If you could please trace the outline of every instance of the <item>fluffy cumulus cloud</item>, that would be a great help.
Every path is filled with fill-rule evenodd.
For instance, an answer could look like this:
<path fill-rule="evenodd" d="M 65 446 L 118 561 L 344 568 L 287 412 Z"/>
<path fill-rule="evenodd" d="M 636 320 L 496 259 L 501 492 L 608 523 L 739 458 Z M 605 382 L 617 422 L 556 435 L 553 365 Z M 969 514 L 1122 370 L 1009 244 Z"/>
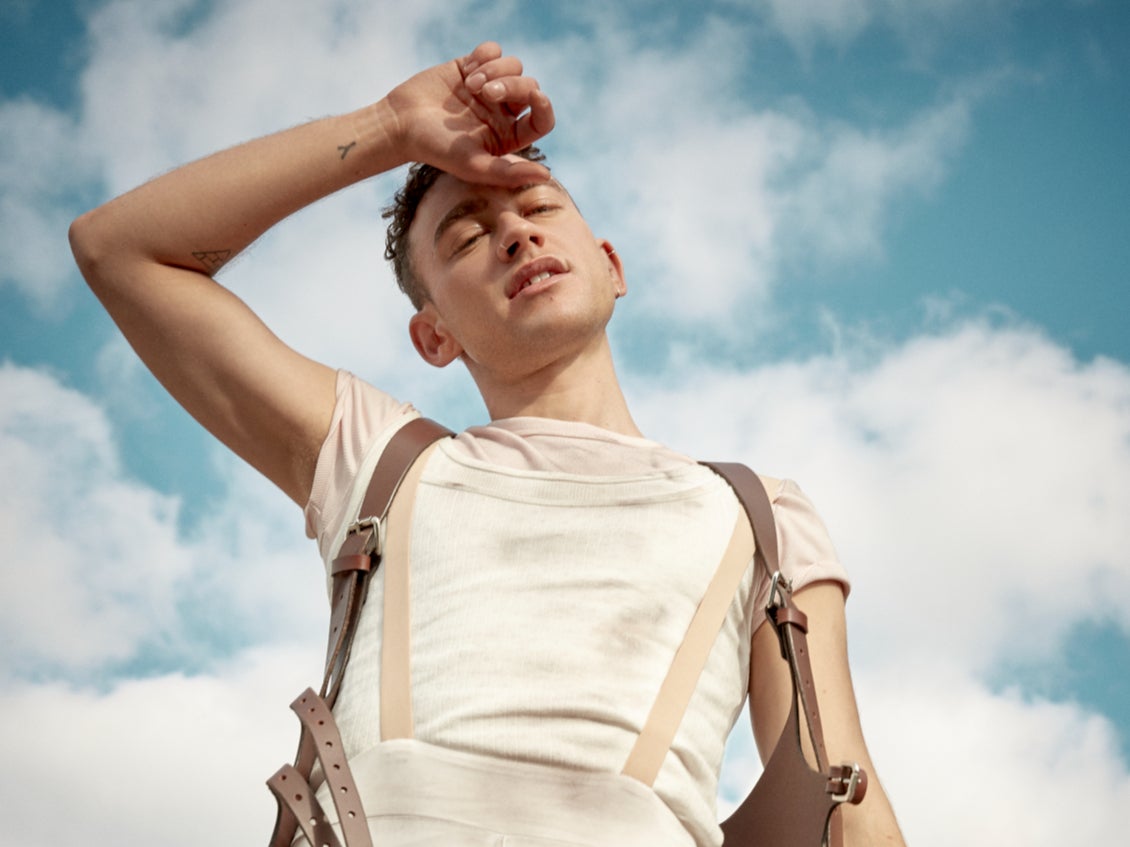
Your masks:
<path fill-rule="evenodd" d="M 187 676 L 176 674 L 123 681 L 106 691 L 74 688 L 61 684 L 32 685 L 18 681 L 5 683 L 0 703 L 5 719 L 0 729 L 0 747 L 8 764 L 0 781 L 6 808 L 6 843 L 33 847 L 107 840 L 121 845 L 224 843 L 265 843 L 274 817 L 274 802 L 263 783 L 293 751 L 298 723 L 286 706 L 307 683 L 294 669 L 318 663 L 315 651 L 272 649 L 251 651 L 209 675 Z"/>
<path fill-rule="evenodd" d="M 1130 465 L 1130 373 L 1122 363 L 1080 360 L 1029 326 L 986 321 L 947 324 L 896 344 L 849 335 L 834 353 L 740 369 L 687 360 L 660 382 L 633 381 L 632 406 L 645 432 L 695 455 L 742 458 L 767 473 L 796 477 L 820 507 L 856 583 L 849 608 L 858 687 L 872 750 L 912 842 L 925 845 L 1112 841 L 1130 784 L 1110 723 L 1076 704 L 1033 701 L 990 685 L 994 665 L 1049 657 L 1074 622 L 1102 617 L 1130 630 L 1130 583 L 1125 566 Z M 0 587 L 3 783 L 12 842 L 35 847 L 104 834 L 123 844 L 255 840 L 271 823 L 270 801 L 261 782 L 291 750 L 294 725 L 285 703 L 316 671 L 325 595 L 314 552 L 294 507 L 250 472 L 222 459 L 224 492 L 186 535 L 176 499 L 137 482 L 122 469 L 120 433 L 97 401 L 41 369 L 0 366 L 0 525 L 7 551 Z M 546 51 L 530 36 L 531 65 L 558 103 L 557 167 L 592 219 L 603 223 L 647 283 L 640 310 L 723 328 L 739 301 L 771 306 L 773 287 L 790 262 L 852 262 L 881 250 L 892 207 L 936 185 L 968 132 L 971 102 L 959 95 L 880 126 L 835 124 L 787 102 L 751 108 L 734 96 L 747 47 L 740 28 L 707 23 L 661 54 L 610 11 L 591 32 Z M 0 171 L 4 279 L 47 308 L 76 280 L 57 249 L 78 190 L 119 191 L 186 159 L 280 126 L 362 104 L 462 39 L 465 7 L 444 3 L 292 3 L 240 0 L 209 4 L 115 0 L 93 12 L 80 113 L 69 117 L 33 103 L 0 103 L 0 131 L 11 152 Z M 286 223 L 223 276 L 286 339 L 320 360 L 346 364 L 426 406 L 439 395 L 411 388 L 424 374 L 399 341 L 405 312 L 381 264 L 378 210 L 390 184 L 361 186 Z M 851 39 L 876 20 L 903 21 L 909 4 L 839 0 L 787 4 L 761 3 L 794 40 Z M 727 803 L 758 771 L 749 741 L 737 740 L 723 778 Z M 115 341 L 100 356 L 103 367 L 118 373 L 125 348 Z M 968 2 L 924 3 L 930 14 L 957 16 Z"/>
<path fill-rule="evenodd" d="M 876 252 L 893 204 L 934 184 L 964 137 L 967 104 L 960 99 L 926 109 L 904 126 L 855 127 L 823 122 L 803 110 L 783 106 L 754 109 L 736 95 L 749 60 L 748 32 L 710 18 L 679 47 L 660 49 L 614 14 L 576 43 L 589 59 L 578 69 L 567 41 L 546 52 L 543 42 L 514 43 L 557 101 L 562 123 L 552 141 L 562 173 L 594 221 L 617 240 L 635 278 L 648 280 L 637 296 L 655 319 L 724 320 L 741 304 L 763 305 L 784 264 L 798 260 L 855 258 Z M 449 41 L 470 46 L 447 34 L 463 19 L 461 6 L 335 3 L 291 5 L 283 15 L 263 0 L 218 4 L 205 15 L 185 0 L 150 3 L 120 0 L 102 6 L 90 20 L 90 61 L 81 79 L 82 110 L 77 119 L 37 105 L 8 104 L 10 134 L 21 142 L 5 180 L 5 224 L 0 251 L 24 292 L 43 304 L 74 280 L 64 251 L 33 248 L 58 241 L 69 217 L 82 209 L 76 198 L 60 203 L 53 186 L 98 185 L 115 194 L 182 162 L 286 124 L 363 105 L 435 57 L 421 45 Z M 308 353 L 340 361 L 342 333 L 333 329 L 333 306 L 347 294 L 378 324 L 370 339 L 401 333 L 403 312 L 379 258 L 381 200 L 391 193 L 390 182 L 356 188 L 316 214 L 303 214 L 286 229 L 286 252 L 268 253 L 263 297 L 253 303 L 289 330 L 294 314 L 308 318 L 287 338 Z M 286 62 L 279 62 L 279 45 L 286 45 Z M 59 162 L 76 173 L 58 173 Z"/>
<path fill-rule="evenodd" d="M 1083 364 L 1030 328 L 977 322 L 887 348 L 849 347 L 838 355 L 776 364 L 743 374 L 696 367 L 694 382 L 640 390 L 636 412 L 655 434 L 693 451 L 744 458 L 768 471 L 798 476 L 821 506 L 858 584 L 851 605 L 858 688 L 873 752 L 914 842 L 988 844 L 1037 809 L 1062 808 L 1032 791 L 1065 792 L 1096 834 L 1111 832 L 1130 785 L 1110 724 L 1075 705 L 1028 701 L 1012 692 L 995 693 L 984 679 L 989 664 L 1004 657 L 1050 651 L 1074 615 L 1125 615 L 1130 591 L 1119 557 L 1126 546 L 1126 492 L 1113 482 L 1130 470 L 1130 371 L 1111 361 Z M 145 799 L 179 830 L 194 831 L 189 799 L 222 806 L 215 819 L 249 837 L 269 824 L 269 804 L 260 782 L 289 747 L 292 728 L 283 704 L 314 670 L 317 640 L 315 614 L 317 582 L 292 579 L 314 556 L 281 526 L 297 518 L 243 471 L 232 471 L 227 505 L 194 540 L 177 537 L 174 503 L 123 478 L 105 418 L 91 401 L 42 374 L 9 367 L 2 374 L 5 400 L 0 457 L 7 477 L 22 483 L 3 505 L 6 537 L 17 558 L 37 567 L 5 571 L 5 640 L 24 664 L 7 667 L 5 755 L 15 765 L 4 795 L 18 800 L 16 826 L 29 844 L 56 843 L 74 828 L 101 831 L 117 820 L 125 843 L 140 843 L 162 827 L 155 815 L 128 815 L 125 796 Z M 228 615 L 272 623 L 252 627 L 259 639 L 195 676 L 167 673 L 93 689 L 27 682 L 28 665 L 103 665 L 156 638 L 184 637 L 193 616 L 222 596 Z M 728 798 L 736 797 L 758 771 L 748 742 L 731 758 L 723 778 Z M 1030 844 L 1055 844 L 1078 823 L 1046 811 L 1037 814 Z M 38 824 L 53 795 L 41 788 L 64 769 L 68 778 L 51 783 L 79 798 L 71 816 Z M 702 407 L 730 409 L 727 426 L 700 427 Z M 954 779 L 922 762 L 977 762 Z M 67 523 L 57 521 L 59 498 L 85 504 Z M 184 609 L 169 598 L 180 590 L 210 600 Z M 75 569 L 75 538 L 81 538 L 84 568 Z M 1055 786 L 1030 778 L 1031 773 L 1056 773 Z M 219 765 L 232 743 L 241 755 Z M 944 814 L 955 807 L 971 810 L 967 817 Z"/>
<path fill-rule="evenodd" d="M 73 118 L 50 107 L 28 100 L 0 102 L 0 147 L 5 153 L 0 159 L 0 286 L 12 286 L 24 296 L 41 315 L 66 306 L 63 296 L 67 279 L 72 276 L 73 267 L 66 249 L 60 249 L 70 219 L 69 204 L 74 202 L 74 194 L 90 184 L 96 172 L 96 162 L 80 142 L 81 127 Z"/>
<path fill-rule="evenodd" d="M 1016 5 L 1015 0 L 810 0 L 804 4 L 785 0 L 757 0 L 756 4 L 777 29 L 799 50 L 806 53 L 822 42 L 841 46 L 854 41 L 870 27 L 879 26 L 890 28 L 914 45 L 928 45 L 937 35 L 939 30 L 957 27 L 976 21 L 984 23 L 986 18 Z"/>
<path fill-rule="evenodd" d="M 8 364 L 0 367 L 0 471 L 6 481 L 0 503 L 5 566 L 0 572 L 0 637 L 3 641 L 0 752 L 9 764 L 0 785 L 6 804 L 9 839 L 26 847 L 73 842 L 94 833 L 113 833 L 116 843 L 190 843 L 211 825 L 241 841 L 259 837 L 270 824 L 271 801 L 261 783 L 290 753 L 296 724 L 285 703 L 319 675 L 319 646 L 326 615 L 325 587 L 313 545 L 301 537 L 297 510 L 249 472 L 232 466 L 223 503 L 187 538 L 178 527 L 178 501 L 129 479 L 122 469 L 116 438 L 103 410 L 89 397 L 62 385 L 52 375 Z M 195 819 L 192 809 L 208 808 L 207 822 Z"/>
<path fill-rule="evenodd" d="M 5 364 L 0 369 L 0 473 L 11 482 L 0 495 L 0 520 L 8 565 L 0 573 L 0 632 L 7 647 L 0 668 L 0 677 L 95 679 L 106 670 L 139 662 L 200 664 L 193 654 L 202 649 L 228 650 L 266 638 L 287 640 L 316 633 L 320 605 L 309 596 L 323 594 L 312 544 L 302 539 L 294 508 L 243 468 L 232 471 L 223 507 L 203 521 L 193 538 L 184 538 L 178 527 L 179 502 L 130 479 L 122 469 L 117 442 L 103 410 L 87 396 L 63 386 L 49 374 Z"/>
<path fill-rule="evenodd" d="M 870 753 L 879 766 L 882 783 L 893 802 L 908 843 L 927 845 L 966 844 L 979 846 L 1019 843 L 1049 847 L 1059 844 L 1109 841 L 1122 829 L 1121 812 L 1130 797 L 1130 772 L 1118 753 L 1118 738 L 1109 720 L 1070 703 L 1031 702 L 1014 692 L 994 693 L 966 675 L 941 673 L 924 661 L 917 666 L 856 669 L 855 677 Z M 732 737 L 722 778 L 719 808 L 724 818 L 747 792 L 761 770 L 751 736 L 742 728 Z"/>
<path fill-rule="evenodd" d="M 858 632 L 872 658 L 907 665 L 926 655 L 934 662 L 986 672 L 994 661 L 1046 655 L 1079 615 L 1113 616 L 1129 629 L 1130 585 L 1123 563 L 1130 534 L 1118 515 L 1130 513 L 1130 492 L 1119 482 L 1130 469 L 1130 373 L 1124 365 L 1103 359 L 1083 365 L 1035 329 L 976 321 L 877 351 L 850 347 L 842 353 L 732 373 L 698 362 L 679 387 L 658 386 L 636 398 L 639 417 L 656 421 L 659 437 L 685 446 L 689 453 L 738 456 L 771 474 L 797 477 L 827 514 L 833 536 L 861 586 L 853 602 Z M 727 420 L 701 432 L 701 408 L 727 408 Z"/>
<path fill-rule="evenodd" d="M 180 162 L 285 125 L 357 107 L 374 99 L 422 64 L 413 34 L 433 22 L 440 10 L 436 3 L 376 4 L 341 1 L 313 4 L 289 3 L 283 8 L 266 0 L 217 3 L 202 16 L 198 4 L 184 0 L 164 0 L 154 3 L 118 0 L 105 5 L 91 18 L 91 59 L 83 78 L 85 139 L 105 157 L 109 191 L 121 191 Z M 449 13 L 457 14 L 460 6 L 450 3 Z"/>
<path fill-rule="evenodd" d="M 849 608 L 858 693 L 872 751 L 913 844 L 998 844 L 1024 832 L 1024 844 L 1062 844 L 1081 824 L 1096 837 L 1119 831 L 1115 813 L 1130 795 L 1130 778 L 1111 721 L 1074 704 L 1031 701 L 1014 691 L 996 692 L 991 684 L 993 665 L 1018 658 L 1049 661 L 1072 626 L 1083 620 L 1114 620 L 1130 631 L 1130 579 L 1125 570 L 1130 494 L 1120 482 L 1130 470 L 1130 369 L 1109 360 L 1083 364 L 1034 329 L 975 321 L 889 347 L 853 346 L 836 355 L 771 365 L 748 372 L 723 372 L 699 362 L 678 386 L 656 386 L 634 399 L 638 419 L 654 422 L 657 435 L 699 455 L 737 456 L 768 473 L 797 477 L 821 509 L 856 584 Z M 724 785 L 727 799 L 739 795 L 759 769 L 749 740 L 734 742 Z M 726 423 L 703 426 L 701 409 L 727 409 Z"/>
<path fill-rule="evenodd" d="M 5 400 L 0 414 L 0 471 L 11 484 L 4 486 L 0 508 L 6 552 L 14 566 L 1 570 L 0 619 L 6 650 L 3 670 L 28 672 L 46 665 L 80 669 L 129 656 L 137 638 L 169 618 L 174 605 L 173 586 L 189 566 L 175 539 L 176 502 L 123 479 L 105 417 L 89 399 L 42 374 L 6 365 L 0 368 L 0 394 Z"/>
<path fill-rule="evenodd" d="M 265 132 L 367 103 L 431 60 L 419 54 L 420 30 L 442 32 L 461 11 L 455 3 L 372 4 L 347 1 L 287 5 L 251 0 L 213 4 L 206 11 L 190 0 L 115 0 L 93 7 L 89 20 L 88 61 L 80 78 L 81 106 L 76 115 L 28 100 L 0 101 L 0 138 L 5 152 L 0 168 L 0 285 L 12 285 L 41 313 L 66 307 L 66 287 L 77 282 L 69 255 L 61 248 L 69 221 L 95 198 L 124 191 L 182 162 Z M 342 222 L 375 221 L 372 207 L 342 207 Z M 373 233 L 353 231 L 355 244 L 373 239 Z"/>
<path fill-rule="evenodd" d="M 1021 844 L 1045 847 L 1067 843 L 1110 843 L 1124 827 L 1119 815 L 1130 799 L 1130 771 L 1118 752 L 1118 739 L 1109 720 L 1070 703 L 1032 702 L 1013 692 L 993 694 L 969 677 L 939 672 L 924 660 L 917 665 L 857 675 L 869 744 L 900 818 L 908 843 L 930 845 L 960 844 L 977 845 Z"/>
<path fill-rule="evenodd" d="M 579 73 L 568 45 L 551 56 L 537 55 L 536 71 L 567 117 L 549 142 L 560 150 L 555 159 L 558 171 L 600 233 L 613 239 L 628 263 L 629 279 L 643 282 L 633 294 L 654 321 L 687 325 L 709 319 L 722 331 L 764 309 L 784 271 L 801 266 L 809 269 L 881 255 L 884 234 L 895 209 L 935 187 L 966 140 L 970 110 L 978 95 L 966 90 L 888 125 L 857 126 L 820 117 L 795 102 L 753 104 L 739 93 L 750 66 L 749 33 L 726 22 L 709 20 L 676 49 L 654 47 L 633 33 L 602 26 L 582 47 L 592 61 Z"/>
<path fill-rule="evenodd" d="M 1037 815 L 1029 843 L 1052 845 L 1076 824 L 1032 792 L 1066 792 L 1096 834 L 1114 831 L 1110 811 L 1125 803 L 1130 782 L 1109 723 L 1077 706 L 1028 701 L 1012 692 L 994 693 L 984 680 L 987 663 L 1016 651 L 1047 652 L 1075 614 L 1125 614 L 1130 590 L 1118 557 L 1126 546 L 1126 493 L 1110 481 L 1130 470 L 1130 371 L 1112 361 L 1083 364 L 1032 329 L 972 323 L 889 348 L 849 347 L 839 354 L 730 374 L 701 365 L 680 384 L 640 388 L 634 403 L 652 433 L 693 452 L 742 457 L 769 472 L 797 476 L 820 504 L 858 585 L 851 603 L 858 689 L 873 753 L 915 844 L 992 844 L 1021 818 Z M 192 676 L 167 671 L 92 688 L 27 681 L 26 666 L 7 667 L 2 748 L 11 766 L 5 790 L 23 845 L 58 843 L 81 831 L 118 831 L 122 843 L 144 843 L 162 830 L 198 832 L 191 808 L 216 807 L 215 823 L 249 838 L 269 826 L 270 806 L 260 781 L 289 750 L 293 728 L 283 705 L 317 667 L 319 579 L 297 579 L 301 569 L 313 574 L 313 550 L 294 541 L 295 512 L 243 470 L 232 470 L 226 506 L 192 539 L 177 537 L 174 503 L 123 479 L 105 418 L 91 401 L 44 375 L 7 366 L 2 375 L 5 401 L 0 460 L 23 489 L 3 504 L 6 538 L 37 565 L 33 578 L 7 570 L 5 620 L 20 623 L 5 634 L 14 656 L 52 663 L 103 665 L 148 641 L 185 631 L 213 603 L 235 620 L 258 620 L 240 646 Z M 738 743 L 724 773 L 724 808 L 758 772 L 748 741 Z M 88 514 L 56 529 L 59 496 L 87 504 Z M 55 562 L 73 562 L 74 537 L 83 538 L 87 568 L 79 582 Z M 75 798 L 70 816 L 42 819 L 55 796 L 45 785 Z M 728 408 L 727 424 L 702 427 L 701 408 Z M 36 607 L 46 584 L 61 585 L 65 595 L 49 609 Z M 922 763 L 967 762 L 959 778 Z M 179 607 L 169 596 L 179 590 L 206 601 Z M 1033 773 L 1055 773 L 1055 785 L 1030 778 Z"/>

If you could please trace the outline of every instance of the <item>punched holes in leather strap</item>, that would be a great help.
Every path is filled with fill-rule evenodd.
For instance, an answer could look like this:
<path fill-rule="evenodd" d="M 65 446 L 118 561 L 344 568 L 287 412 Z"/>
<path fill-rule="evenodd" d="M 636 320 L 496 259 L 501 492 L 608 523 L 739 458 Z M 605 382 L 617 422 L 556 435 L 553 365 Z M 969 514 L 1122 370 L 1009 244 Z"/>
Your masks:
<path fill-rule="evenodd" d="M 294 766 L 285 764 L 266 782 L 270 789 L 293 817 L 296 825 L 301 828 L 309 844 L 330 847 L 340 847 L 340 842 L 321 807 L 314 798 L 308 783 Z"/>
<path fill-rule="evenodd" d="M 340 735 L 333 717 L 326 703 L 310 689 L 306 689 L 294 702 L 291 707 L 313 739 L 315 749 L 334 803 L 346 842 L 351 847 L 371 847 L 371 841 L 366 817 L 361 804 L 361 799 L 347 761 Z"/>

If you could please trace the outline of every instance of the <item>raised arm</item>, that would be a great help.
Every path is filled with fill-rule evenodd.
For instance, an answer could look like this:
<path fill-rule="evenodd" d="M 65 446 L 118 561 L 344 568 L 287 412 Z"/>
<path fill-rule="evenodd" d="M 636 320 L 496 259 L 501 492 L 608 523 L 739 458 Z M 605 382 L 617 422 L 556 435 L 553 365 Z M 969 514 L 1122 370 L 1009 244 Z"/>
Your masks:
<path fill-rule="evenodd" d="M 869 781 L 865 796 L 860 805 L 842 804 L 844 847 L 906 847 L 892 808 L 877 777 L 863 735 L 848 663 L 844 595 L 838 582 L 816 582 L 796 592 L 793 601 L 808 616 L 809 626 L 807 640 L 829 763 L 858 762 L 868 773 Z M 751 650 L 750 707 L 755 739 L 763 762 L 771 754 L 782 730 L 791 704 L 792 686 L 789 665 L 781 659 L 778 637 L 772 626 L 766 623 L 755 631 Z M 807 732 L 800 733 L 810 751 Z"/>
<path fill-rule="evenodd" d="M 542 166 L 508 155 L 534 141 L 553 127 L 552 106 L 515 57 L 503 57 L 498 46 L 487 42 L 468 55 L 417 74 L 373 104 L 352 113 L 326 118 L 234 147 L 168 173 L 81 216 L 70 227 L 72 249 L 84 277 L 143 361 L 183 407 L 225 444 L 268 477 L 301 506 L 308 499 L 318 448 L 328 429 L 334 401 L 334 371 L 295 352 L 278 339 L 236 296 L 213 280 L 212 275 L 277 222 L 317 200 L 347 186 L 410 161 L 424 161 L 469 180 L 516 186 L 548 178 Z"/>

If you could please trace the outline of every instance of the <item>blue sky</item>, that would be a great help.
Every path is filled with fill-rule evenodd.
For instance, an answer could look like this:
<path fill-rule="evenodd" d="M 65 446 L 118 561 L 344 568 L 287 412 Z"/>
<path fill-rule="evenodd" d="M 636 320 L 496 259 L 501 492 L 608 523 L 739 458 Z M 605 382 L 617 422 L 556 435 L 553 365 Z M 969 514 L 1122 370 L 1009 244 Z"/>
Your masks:
<path fill-rule="evenodd" d="M 293 744 L 286 702 L 315 676 L 323 610 L 317 556 L 292 505 L 223 452 L 145 374 L 71 266 L 65 227 L 78 212 L 177 164 L 240 140 L 371 101 L 413 71 L 493 37 L 519 55 L 555 101 L 559 126 L 543 145 L 593 225 L 626 259 L 630 291 L 612 325 L 622 378 L 643 431 L 695 455 L 740 458 L 769 473 L 797 478 L 821 509 L 856 584 L 850 606 L 854 668 L 870 744 L 910 840 L 919 844 L 1013 842 L 1017 819 L 1034 821 L 1028 844 L 1113 838 L 1130 794 L 1130 371 L 1127 326 L 1130 236 L 1130 7 L 1114 0 L 865 0 L 595 3 L 380 2 L 261 0 L 52 3 L 13 0 L 0 9 L 0 471 L 12 484 L 0 500 L 3 712 L 25 730 L 0 729 L 15 844 L 52 844 L 104 826 L 124 808 L 80 780 L 101 768 L 195 832 L 188 811 L 161 790 L 196 775 L 191 791 L 241 837 L 256 838 L 269 823 L 270 802 L 260 785 Z M 349 368 L 457 427 L 484 414 L 465 375 L 426 371 L 406 344 L 406 312 L 380 259 L 380 210 L 396 183 L 385 176 L 330 199 L 282 224 L 221 276 L 291 344 L 328 363 Z M 757 772 L 748 740 L 737 735 L 723 777 L 723 805 Z M 926 758 L 967 757 L 963 784 L 937 786 L 922 774 Z M 210 743 L 236 738 L 248 755 L 215 781 Z M 161 822 L 141 815 L 114 826 L 124 844 L 151 841 Z M 56 802 L 46 780 L 78 796 L 71 816 L 44 815 Z M 1032 786 L 1032 771 L 1058 773 L 1056 791 Z M 343 332 L 345 302 L 364 324 Z M 61 586 L 47 603 L 43 583 Z"/>

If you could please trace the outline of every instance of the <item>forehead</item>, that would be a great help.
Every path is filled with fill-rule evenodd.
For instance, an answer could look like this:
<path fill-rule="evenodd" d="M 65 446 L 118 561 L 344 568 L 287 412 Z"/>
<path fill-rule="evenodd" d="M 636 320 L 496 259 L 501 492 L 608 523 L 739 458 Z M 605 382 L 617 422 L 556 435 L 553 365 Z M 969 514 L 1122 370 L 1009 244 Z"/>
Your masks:
<path fill-rule="evenodd" d="M 553 179 L 543 183 L 533 183 L 513 188 L 486 185 L 466 182 L 448 174 L 442 174 L 422 198 L 410 228 L 409 242 L 426 247 L 432 244 L 442 226 L 453 219 L 485 209 L 494 203 L 502 204 L 539 189 L 551 191 L 572 202 L 570 195 L 558 181 Z"/>

